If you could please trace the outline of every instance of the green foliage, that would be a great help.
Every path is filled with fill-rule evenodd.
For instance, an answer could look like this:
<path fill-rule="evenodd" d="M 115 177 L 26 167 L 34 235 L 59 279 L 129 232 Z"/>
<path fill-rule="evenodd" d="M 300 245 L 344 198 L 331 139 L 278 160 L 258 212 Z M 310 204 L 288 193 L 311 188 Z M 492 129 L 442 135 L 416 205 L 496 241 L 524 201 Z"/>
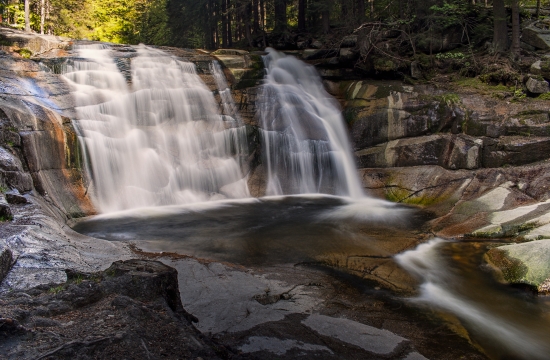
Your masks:
<path fill-rule="evenodd" d="M 28 49 L 24 48 L 21 49 L 16 50 L 16 52 L 24 58 L 29 59 L 32 55 L 32 51 Z"/>
<path fill-rule="evenodd" d="M 466 56 L 461 52 L 449 52 L 447 53 L 440 53 L 436 54 L 436 58 L 439 60 L 448 59 L 452 59 L 456 60 L 456 59 L 460 60 L 465 59 Z"/>
<path fill-rule="evenodd" d="M 433 12 L 435 21 L 436 23 L 444 28 L 447 28 L 451 26 L 458 25 L 463 23 L 470 10 L 469 7 L 469 2 L 461 0 L 452 0 L 448 1 L 444 1 L 442 5 L 434 5 L 429 8 Z"/>
<path fill-rule="evenodd" d="M 64 286 L 62 285 L 58 285 L 60 286 L 56 286 L 49 289 L 49 293 L 56 294 L 64 290 Z"/>

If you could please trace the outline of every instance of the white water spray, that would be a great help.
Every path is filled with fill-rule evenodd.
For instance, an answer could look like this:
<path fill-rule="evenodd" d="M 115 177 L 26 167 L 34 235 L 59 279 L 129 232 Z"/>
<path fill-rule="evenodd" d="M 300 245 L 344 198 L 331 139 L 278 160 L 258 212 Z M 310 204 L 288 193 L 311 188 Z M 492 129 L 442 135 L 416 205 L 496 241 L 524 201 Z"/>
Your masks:
<path fill-rule="evenodd" d="M 267 195 L 318 193 L 326 193 L 359 198 L 363 197 L 363 192 L 352 156 L 347 133 L 338 103 L 324 89 L 319 76 L 315 69 L 293 57 L 268 49 L 269 54 L 265 59 L 267 74 L 258 103 L 265 162 L 268 173 L 268 182 Z"/>
<path fill-rule="evenodd" d="M 226 198 L 240 198 L 249 196 L 248 188 L 237 159 L 245 147 L 245 130 L 241 123 L 233 121 L 223 121 L 211 92 L 197 75 L 194 64 L 177 59 L 161 51 L 143 46 L 137 47 L 137 57 L 132 59 L 132 83 L 131 88 L 116 67 L 109 47 L 104 45 L 79 46 L 79 59 L 75 59 L 73 67 L 68 69 L 65 77 L 73 87 L 76 102 L 78 119 L 75 123 L 91 165 L 91 172 L 95 190 L 93 196 L 96 204 L 101 212 L 105 213 L 140 207 L 182 204 Z"/>

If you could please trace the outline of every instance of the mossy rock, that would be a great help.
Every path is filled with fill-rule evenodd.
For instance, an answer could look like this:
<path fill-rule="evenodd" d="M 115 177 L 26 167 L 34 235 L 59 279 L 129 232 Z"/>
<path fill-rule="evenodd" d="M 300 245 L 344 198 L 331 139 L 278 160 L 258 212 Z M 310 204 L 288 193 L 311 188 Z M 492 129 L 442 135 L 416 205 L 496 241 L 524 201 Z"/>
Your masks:
<path fill-rule="evenodd" d="M 538 240 L 519 244 L 507 245 L 489 250 L 484 257 L 487 262 L 496 269 L 500 279 L 512 284 L 526 284 L 537 288 L 539 292 L 546 292 L 545 288 L 550 277 L 550 240 Z"/>

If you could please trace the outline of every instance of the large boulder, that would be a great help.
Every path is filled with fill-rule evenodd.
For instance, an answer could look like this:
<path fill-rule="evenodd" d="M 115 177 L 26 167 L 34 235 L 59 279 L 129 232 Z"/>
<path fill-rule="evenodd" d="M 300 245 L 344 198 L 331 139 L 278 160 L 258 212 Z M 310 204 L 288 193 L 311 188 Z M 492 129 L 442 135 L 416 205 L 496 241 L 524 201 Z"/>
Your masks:
<path fill-rule="evenodd" d="M 539 292 L 544 293 L 550 292 L 550 240 L 540 240 L 530 242 L 503 246 L 489 250 L 485 256 L 487 262 L 497 269 L 500 279 L 513 284 L 527 284 L 536 288 Z"/>
<path fill-rule="evenodd" d="M 532 25 L 527 27 L 523 29 L 522 34 L 522 41 L 538 49 L 543 50 L 550 50 L 550 31 L 538 28 L 535 23 Z"/>
<path fill-rule="evenodd" d="M 533 94 L 543 94 L 549 92 L 550 92 L 550 88 L 549 84 L 546 80 L 542 79 L 538 79 L 531 77 L 530 76 L 527 82 L 526 81 L 526 86 L 529 92 Z"/>

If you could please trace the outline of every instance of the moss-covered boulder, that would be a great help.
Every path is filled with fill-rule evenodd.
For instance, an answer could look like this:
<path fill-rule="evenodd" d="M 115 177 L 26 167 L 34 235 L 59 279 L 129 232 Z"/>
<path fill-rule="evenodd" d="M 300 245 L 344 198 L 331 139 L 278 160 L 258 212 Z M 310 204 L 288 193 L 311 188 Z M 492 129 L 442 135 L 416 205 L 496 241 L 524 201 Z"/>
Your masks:
<path fill-rule="evenodd" d="M 485 256 L 486 261 L 497 270 L 497 273 L 501 280 L 513 284 L 526 284 L 535 287 L 539 292 L 546 293 L 550 292 L 550 240 L 539 240 L 520 244 L 507 245 L 489 250 Z"/>

